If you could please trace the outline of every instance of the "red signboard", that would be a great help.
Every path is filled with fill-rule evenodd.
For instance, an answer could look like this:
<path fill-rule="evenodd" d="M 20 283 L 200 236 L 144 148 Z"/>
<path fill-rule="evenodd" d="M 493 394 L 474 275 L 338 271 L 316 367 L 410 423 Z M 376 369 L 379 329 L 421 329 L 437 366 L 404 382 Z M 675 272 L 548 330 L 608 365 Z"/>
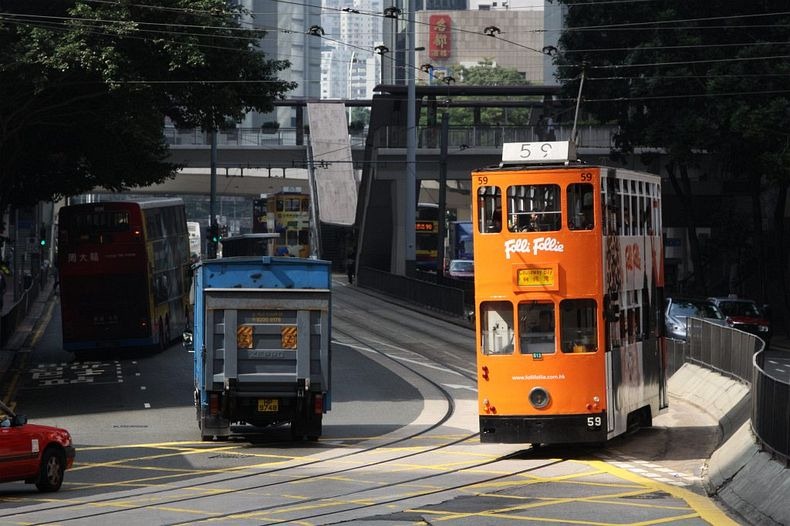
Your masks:
<path fill-rule="evenodd" d="M 437 221 L 416 221 L 416 231 L 423 232 L 433 232 L 435 228 Z"/>
<path fill-rule="evenodd" d="M 448 59 L 451 55 L 451 19 L 446 15 L 431 15 L 429 19 L 430 30 L 429 57 L 433 59 Z"/>

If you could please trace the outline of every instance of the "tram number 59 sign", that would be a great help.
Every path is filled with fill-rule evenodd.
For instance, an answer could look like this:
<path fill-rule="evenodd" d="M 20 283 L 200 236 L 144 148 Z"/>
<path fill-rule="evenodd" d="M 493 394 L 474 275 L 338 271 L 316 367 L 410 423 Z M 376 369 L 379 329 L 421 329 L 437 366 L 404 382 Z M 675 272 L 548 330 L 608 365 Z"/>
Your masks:
<path fill-rule="evenodd" d="M 549 141 L 547 142 L 511 143 L 506 143 L 503 145 L 502 158 L 502 162 L 506 164 L 511 164 L 515 163 L 522 164 L 556 162 L 564 162 L 576 159 L 575 145 L 569 141 Z"/>
<path fill-rule="evenodd" d="M 592 431 L 601 429 L 602 423 L 602 416 L 588 416 L 587 419 L 587 426 L 588 430 Z"/>

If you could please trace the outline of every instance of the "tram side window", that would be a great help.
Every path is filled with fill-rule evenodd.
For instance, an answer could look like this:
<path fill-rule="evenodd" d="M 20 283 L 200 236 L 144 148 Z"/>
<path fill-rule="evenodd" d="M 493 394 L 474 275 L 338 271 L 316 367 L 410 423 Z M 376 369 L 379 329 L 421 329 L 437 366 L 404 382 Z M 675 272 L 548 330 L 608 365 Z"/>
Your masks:
<path fill-rule="evenodd" d="M 608 176 L 605 180 L 605 193 L 602 200 L 605 205 L 605 212 L 603 218 L 604 235 L 617 235 L 622 233 L 621 205 L 620 196 L 617 185 L 617 181 L 613 176 Z"/>
<path fill-rule="evenodd" d="M 575 183 L 569 185 L 567 189 L 567 206 L 568 212 L 567 222 L 569 230 L 591 230 L 594 226 L 593 199 L 593 186 L 588 183 Z"/>
<path fill-rule="evenodd" d="M 560 304 L 561 346 L 562 351 L 566 353 L 575 353 L 594 352 L 598 350 L 597 337 L 597 310 L 595 301 L 588 299 L 576 299 L 574 300 L 563 300 Z"/>
<path fill-rule="evenodd" d="M 488 355 L 508 355 L 514 353 L 513 307 L 510 302 L 502 301 L 492 301 L 490 302 L 482 302 L 480 306 L 481 317 L 480 321 L 481 325 L 480 331 L 482 339 L 482 353 Z"/>
<path fill-rule="evenodd" d="M 522 303 L 518 305 L 520 354 L 530 354 L 535 353 L 550 354 L 555 352 L 555 311 L 554 304 L 550 302 L 543 302 L 534 301 L 526 303 Z"/>
<path fill-rule="evenodd" d="M 561 220 L 560 201 L 560 186 L 552 184 L 547 185 L 523 185 L 511 186 L 507 188 L 508 211 L 508 229 L 512 232 L 545 231 L 556 231 L 560 229 Z"/>
<path fill-rule="evenodd" d="M 497 233 L 502 231 L 502 219 L 501 192 L 499 188 L 494 186 L 483 186 L 478 188 L 478 230 L 482 233 Z"/>

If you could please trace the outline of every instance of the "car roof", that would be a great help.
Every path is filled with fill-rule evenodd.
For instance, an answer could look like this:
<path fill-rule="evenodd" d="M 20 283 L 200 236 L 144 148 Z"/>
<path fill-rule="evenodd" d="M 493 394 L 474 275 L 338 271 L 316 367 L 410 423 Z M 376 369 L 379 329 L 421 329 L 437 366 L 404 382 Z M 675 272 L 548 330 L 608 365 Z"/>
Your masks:
<path fill-rule="evenodd" d="M 708 300 L 711 301 L 720 302 L 724 301 L 731 302 L 756 303 L 756 301 L 751 299 L 743 298 L 718 297 L 709 297 Z"/>

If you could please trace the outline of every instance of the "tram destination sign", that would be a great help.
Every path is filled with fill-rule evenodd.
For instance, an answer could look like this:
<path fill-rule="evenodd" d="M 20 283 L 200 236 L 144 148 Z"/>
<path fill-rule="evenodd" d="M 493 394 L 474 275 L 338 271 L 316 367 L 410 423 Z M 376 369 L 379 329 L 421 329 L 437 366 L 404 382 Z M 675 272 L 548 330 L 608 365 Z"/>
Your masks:
<path fill-rule="evenodd" d="M 577 159 L 575 144 L 571 141 L 551 141 L 543 142 L 503 143 L 502 164 L 547 164 L 551 163 L 575 161 Z"/>

